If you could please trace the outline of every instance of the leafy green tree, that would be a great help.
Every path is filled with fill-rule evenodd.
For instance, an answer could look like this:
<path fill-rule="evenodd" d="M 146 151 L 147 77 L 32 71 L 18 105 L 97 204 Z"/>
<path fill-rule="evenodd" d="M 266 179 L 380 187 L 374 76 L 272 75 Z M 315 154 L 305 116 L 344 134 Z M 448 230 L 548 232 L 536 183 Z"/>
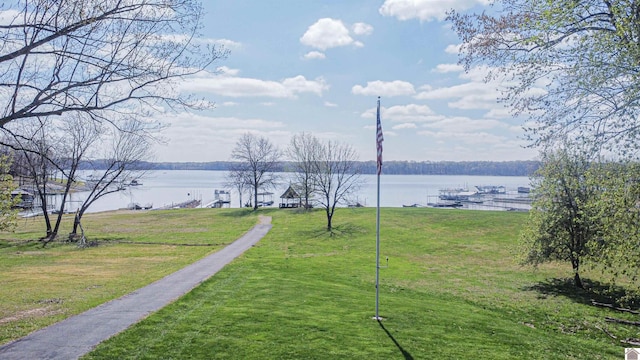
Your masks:
<path fill-rule="evenodd" d="M 568 261 L 573 268 L 575 286 L 582 288 L 583 286 L 579 273 L 582 263 L 592 251 L 592 243 L 601 235 L 601 226 L 594 215 L 592 203 L 597 197 L 600 188 L 589 181 L 591 162 L 588 157 L 574 150 L 565 147 L 558 150 L 550 151 L 543 154 L 542 165 L 533 178 L 533 201 L 530 216 L 521 237 L 522 263 L 535 265 L 550 261 Z"/>
<path fill-rule="evenodd" d="M 571 133 L 577 139 L 596 148 L 603 145 L 620 155 L 627 155 L 640 144 L 637 140 L 640 127 L 640 76 L 640 1 L 634 0 L 565 0 L 543 1 L 519 0 L 494 0 L 491 9 L 480 14 L 449 13 L 448 19 L 462 41 L 460 62 L 468 70 L 476 66 L 485 66 L 489 72 L 487 80 L 500 80 L 504 100 L 516 114 L 531 115 L 537 123 L 528 128 L 528 135 L 534 144 L 543 144 Z"/>
<path fill-rule="evenodd" d="M 615 283 L 621 278 L 632 281 L 636 292 L 640 291 L 640 285 L 638 279 L 640 268 L 640 249 L 638 245 L 640 241 L 640 164 L 635 162 L 623 163 L 604 163 L 591 181 L 598 184 L 601 189 L 598 200 L 595 204 L 596 216 L 602 224 L 602 236 L 596 244 L 595 255 L 598 266 L 611 275 L 611 280 Z"/>

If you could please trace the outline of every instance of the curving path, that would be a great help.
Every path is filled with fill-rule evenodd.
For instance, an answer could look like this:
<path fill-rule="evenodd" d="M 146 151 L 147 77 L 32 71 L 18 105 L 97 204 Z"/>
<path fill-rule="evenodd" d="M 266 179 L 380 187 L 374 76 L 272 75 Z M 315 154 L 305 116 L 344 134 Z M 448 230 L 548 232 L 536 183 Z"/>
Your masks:
<path fill-rule="evenodd" d="M 257 243 L 271 228 L 271 218 L 260 216 L 260 223 L 252 228 L 243 236 L 219 251 L 208 256 L 143 288 L 40 330 L 0 347 L 0 359 L 6 360 L 15 359 L 76 359 L 89 352 L 101 342 L 124 330 L 183 295 L 216 273 L 227 264 Z"/>

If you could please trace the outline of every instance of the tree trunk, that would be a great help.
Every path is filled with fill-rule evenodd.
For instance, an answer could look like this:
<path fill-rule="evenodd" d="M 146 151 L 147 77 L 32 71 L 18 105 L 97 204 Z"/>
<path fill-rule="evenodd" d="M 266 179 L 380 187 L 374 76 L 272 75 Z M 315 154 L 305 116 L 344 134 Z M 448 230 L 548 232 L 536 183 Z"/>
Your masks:
<path fill-rule="evenodd" d="M 327 214 L 327 231 L 330 232 L 332 231 L 332 213 L 331 215 L 328 211 Z"/>
<path fill-rule="evenodd" d="M 256 210 L 258 209 L 258 188 L 257 183 L 254 187 L 254 204 L 253 209 Z"/>
<path fill-rule="evenodd" d="M 576 256 L 572 256 L 571 258 L 572 268 L 574 272 L 574 282 L 575 286 L 579 288 L 584 289 L 584 287 L 579 275 L 579 269 L 580 259 Z"/>
<path fill-rule="evenodd" d="M 584 289 L 584 287 L 579 275 L 577 271 L 574 276 L 574 280 L 575 286 L 579 288 Z"/>

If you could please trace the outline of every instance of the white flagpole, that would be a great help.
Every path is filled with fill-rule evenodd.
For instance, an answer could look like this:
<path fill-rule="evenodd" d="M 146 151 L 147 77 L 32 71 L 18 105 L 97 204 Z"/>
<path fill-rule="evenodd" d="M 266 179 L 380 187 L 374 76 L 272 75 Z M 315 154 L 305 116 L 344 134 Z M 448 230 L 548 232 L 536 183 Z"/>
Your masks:
<path fill-rule="evenodd" d="M 377 200 L 376 223 L 376 289 L 375 320 L 379 320 L 383 319 L 379 315 L 379 283 L 380 261 L 380 178 L 382 162 L 382 130 L 380 120 L 380 97 L 378 97 L 377 106 L 376 142 L 377 146 Z"/>

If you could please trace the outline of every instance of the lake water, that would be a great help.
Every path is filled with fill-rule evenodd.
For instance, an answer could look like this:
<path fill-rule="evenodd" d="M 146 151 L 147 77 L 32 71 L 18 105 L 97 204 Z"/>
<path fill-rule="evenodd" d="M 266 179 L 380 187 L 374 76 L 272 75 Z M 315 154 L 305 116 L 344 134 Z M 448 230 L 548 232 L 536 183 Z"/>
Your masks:
<path fill-rule="evenodd" d="M 204 205 L 214 200 L 214 190 L 223 190 L 226 172 L 217 171 L 172 170 L 174 171 L 150 171 L 140 180 L 141 186 L 129 187 L 125 190 L 107 196 L 95 202 L 88 211 L 94 212 L 126 208 L 130 203 L 151 204 L 156 208 L 193 200 L 201 200 Z M 529 177 L 481 176 L 416 175 L 415 175 L 381 175 L 381 207 L 400 207 L 404 205 L 417 204 L 423 205 L 438 201 L 439 190 L 447 188 L 467 188 L 472 189 L 476 186 L 490 185 L 505 186 L 510 196 L 514 196 L 518 187 L 529 186 Z M 364 185 L 351 200 L 353 203 L 358 202 L 367 207 L 376 207 L 376 175 L 363 175 Z M 267 190 L 274 193 L 273 200 L 276 207 L 280 201 L 279 197 L 288 187 L 291 174 L 282 173 L 282 182 L 277 188 Z M 522 208 L 518 205 L 508 205 L 492 202 L 465 206 L 478 209 Z M 86 197 L 86 193 L 79 192 L 71 195 L 67 208 L 73 212 L 79 205 L 81 200 Z M 231 207 L 239 207 L 238 194 L 232 189 L 226 189 L 231 191 Z M 248 195 L 244 194 L 243 201 L 248 201 Z"/>

